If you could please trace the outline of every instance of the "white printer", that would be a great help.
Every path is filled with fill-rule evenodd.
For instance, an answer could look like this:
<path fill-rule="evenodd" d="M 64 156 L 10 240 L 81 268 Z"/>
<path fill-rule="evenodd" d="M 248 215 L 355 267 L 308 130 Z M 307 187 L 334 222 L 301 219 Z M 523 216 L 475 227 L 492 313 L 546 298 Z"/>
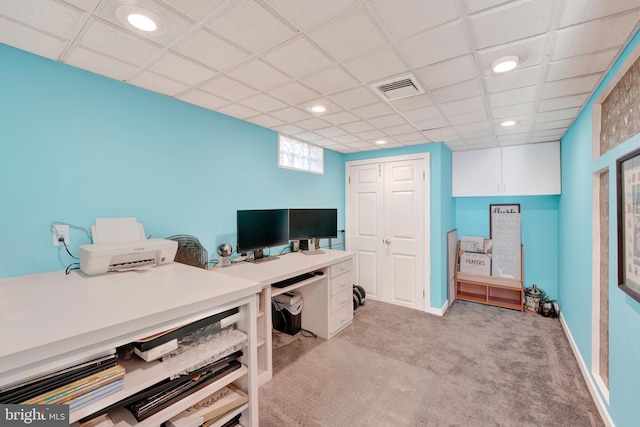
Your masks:
<path fill-rule="evenodd" d="M 135 218 L 111 218 L 107 219 L 96 219 L 96 225 L 92 227 L 93 244 L 81 245 L 79 249 L 80 270 L 88 275 L 96 275 L 111 272 L 145 268 L 173 262 L 178 249 L 178 242 L 165 239 L 147 239 L 144 234 L 144 229 Z"/>

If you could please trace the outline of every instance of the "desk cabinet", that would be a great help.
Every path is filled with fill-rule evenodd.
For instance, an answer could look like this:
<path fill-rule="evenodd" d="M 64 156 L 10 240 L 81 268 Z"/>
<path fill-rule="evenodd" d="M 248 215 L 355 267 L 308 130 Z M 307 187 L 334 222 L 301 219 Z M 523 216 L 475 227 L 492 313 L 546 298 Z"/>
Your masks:
<path fill-rule="evenodd" d="M 237 307 L 240 313 L 238 328 L 247 335 L 247 345 L 243 350 L 240 368 L 209 384 L 141 422 L 137 422 L 131 413 L 122 408 L 108 412 L 118 426 L 157 426 L 227 385 L 232 383 L 249 395 L 249 401 L 212 425 L 219 426 L 239 413 L 243 426 L 258 426 L 256 360 L 256 294 L 262 289 L 258 283 L 217 274 L 181 264 L 174 263 L 138 272 L 127 272 L 87 277 L 76 271 L 67 276 L 63 271 L 0 280 L 0 294 L 11 309 L 3 317 L 3 326 L 0 331 L 0 386 L 9 384 L 76 364 L 80 361 L 155 334 L 192 323 L 218 313 Z M 118 361 L 126 370 L 123 389 L 70 413 L 70 423 L 74 423 L 120 401 L 169 377 L 170 373 L 164 364 L 158 361 L 144 362 L 134 357 L 131 361 Z"/>
<path fill-rule="evenodd" d="M 257 324 L 258 346 L 257 354 L 258 382 L 261 386 L 272 379 L 272 330 L 271 301 L 273 297 L 289 291 L 298 291 L 304 300 L 301 316 L 302 328 L 308 330 L 323 339 L 331 339 L 352 323 L 353 315 L 353 278 L 352 265 L 353 253 L 344 251 L 325 250 L 323 254 L 306 255 L 299 252 L 280 256 L 275 260 L 257 264 L 242 262 L 216 270 L 224 274 L 259 282 L 263 287 L 259 295 Z M 309 272 L 323 273 L 283 288 L 275 287 L 271 284 Z"/>

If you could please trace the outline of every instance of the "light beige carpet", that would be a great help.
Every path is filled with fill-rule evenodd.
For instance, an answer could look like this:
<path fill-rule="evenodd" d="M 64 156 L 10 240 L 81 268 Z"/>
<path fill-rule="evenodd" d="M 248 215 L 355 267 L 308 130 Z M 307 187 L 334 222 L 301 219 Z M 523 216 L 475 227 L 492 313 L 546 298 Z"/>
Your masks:
<path fill-rule="evenodd" d="M 585 384 L 558 319 L 545 318 L 530 312 L 520 312 L 460 301 L 456 302 L 443 318 L 385 303 L 369 301 L 355 312 L 353 324 L 331 341 L 300 336 L 274 335 L 274 378 L 259 390 L 260 426 L 278 426 L 603 426 L 602 422 Z"/>

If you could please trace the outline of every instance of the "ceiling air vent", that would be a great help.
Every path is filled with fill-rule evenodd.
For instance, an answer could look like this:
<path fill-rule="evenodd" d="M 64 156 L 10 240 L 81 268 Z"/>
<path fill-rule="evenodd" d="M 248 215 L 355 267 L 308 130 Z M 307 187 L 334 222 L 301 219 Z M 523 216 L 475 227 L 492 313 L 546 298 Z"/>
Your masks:
<path fill-rule="evenodd" d="M 390 101 L 408 97 L 425 93 L 423 88 L 417 79 L 413 74 L 407 74 L 375 83 L 370 86 L 384 99 Z"/>

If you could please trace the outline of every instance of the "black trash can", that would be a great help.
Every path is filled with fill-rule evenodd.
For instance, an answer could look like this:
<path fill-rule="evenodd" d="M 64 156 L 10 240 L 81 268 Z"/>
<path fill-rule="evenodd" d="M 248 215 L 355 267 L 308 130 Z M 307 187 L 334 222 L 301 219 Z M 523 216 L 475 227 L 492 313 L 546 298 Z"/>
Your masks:
<path fill-rule="evenodd" d="M 272 318 L 273 328 L 289 335 L 296 335 L 301 329 L 301 314 L 303 303 L 302 296 L 298 293 L 293 291 L 281 294 L 272 298 Z"/>

